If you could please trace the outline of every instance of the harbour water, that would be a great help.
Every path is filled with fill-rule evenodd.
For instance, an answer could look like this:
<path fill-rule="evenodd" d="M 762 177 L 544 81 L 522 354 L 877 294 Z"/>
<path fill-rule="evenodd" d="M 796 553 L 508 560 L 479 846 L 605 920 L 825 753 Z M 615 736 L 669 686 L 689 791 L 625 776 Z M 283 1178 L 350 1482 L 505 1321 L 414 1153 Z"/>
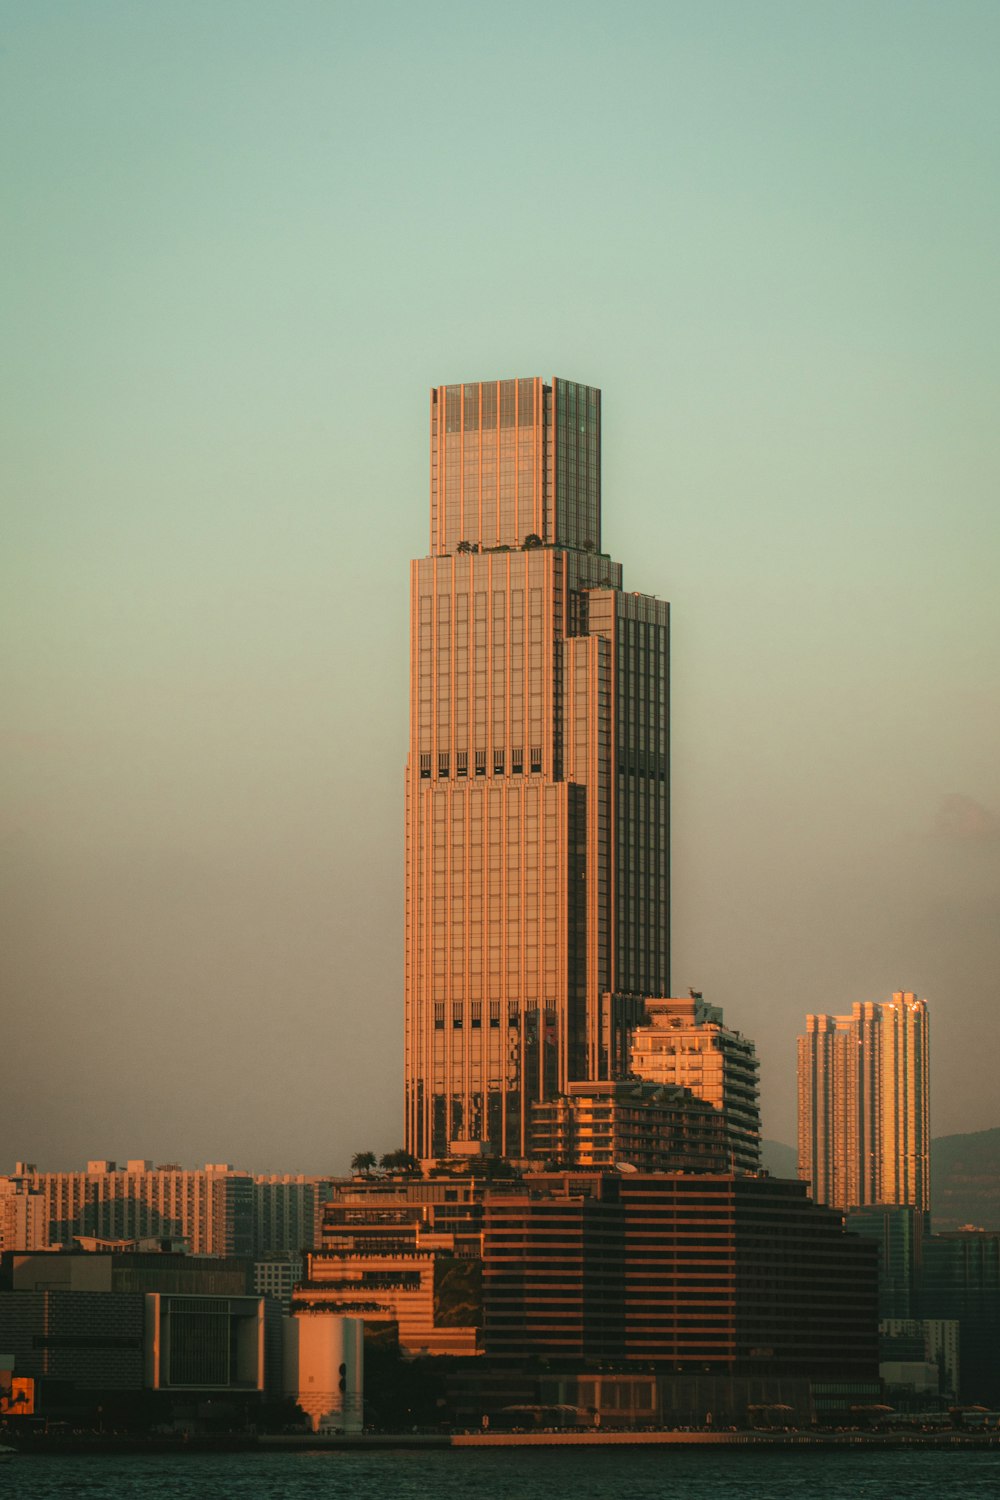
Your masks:
<path fill-rule="evenodd" d="M 731 1450 L 661 1448 L 657 1449 L 580 1449 L 261 1453 L 158 1455 L 21 1456 L 0 1468 L 0 1496 L 5 1500 L 182 1500 L 470 1500 L 617 1500 L 802 1500 L 921 1500 L 966 1500 L 1000 1494 L 1000 1450 L 930 1451 Z"/>

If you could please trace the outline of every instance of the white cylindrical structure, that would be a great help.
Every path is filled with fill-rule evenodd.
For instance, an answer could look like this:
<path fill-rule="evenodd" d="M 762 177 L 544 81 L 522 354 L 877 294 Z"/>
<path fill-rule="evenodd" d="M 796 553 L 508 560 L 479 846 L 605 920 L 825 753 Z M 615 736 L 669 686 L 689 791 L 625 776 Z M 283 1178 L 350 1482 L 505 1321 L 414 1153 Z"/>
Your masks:
<path fill-rule="evenodd" d="M 284 1319 L 284 1391 L 294 1399 L 306 1415 L 314 1432 L 360 1433 L 363 1429 L 363 1320 L 321 1312 L 300 1312 Z"/>

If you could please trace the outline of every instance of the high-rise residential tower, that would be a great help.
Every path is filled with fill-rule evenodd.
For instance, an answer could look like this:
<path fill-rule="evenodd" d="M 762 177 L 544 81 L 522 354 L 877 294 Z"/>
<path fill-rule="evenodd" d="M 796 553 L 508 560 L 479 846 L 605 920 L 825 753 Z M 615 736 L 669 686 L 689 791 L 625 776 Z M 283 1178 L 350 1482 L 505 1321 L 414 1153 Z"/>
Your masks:
<path fill-rule="evenodd" d="M 67 1246 L 81 1236 L 112 1240 L 185 1238 L 193 1255 L 248 1255 L 253 1252 L 254 1228 L 253 1178 L 227 1164 L 207 1164 L 203 1170 L 186 1170 L 175 1164 L 156 1166 L 149 1160 L 131 1159 L 120 1166 L 113 1160 L 97 1159 L 89 1161 L 85 1172 L 40 1173 L 34 1163 L 18 1162 L 13 1177 L 0 1177 L 0 1211 L 10 1226 L 10 1234 L 23 1236 L 24 1244 L 5 1241 L 5 1249 L 40 1249 Z M 5 1207 L 24 1193 L 30 1196 L 30 1216 L 12 1217 Z"/>
<path fill-rule="evenodd" d="M 669 606 L 653 597 L 622 592 L 621 567 L 601 551 L 600 391 L 564 380 L 532 378 L 440 387 L 430 393 L 431 554 L 411 565 L 411 729 L 406 810 L 406 1145 L 419 1158 L 482 1151 L 518 1156 L 527 1152 L 530 1105 L 565 1091 L 570 1081 L 619 1077 L 628 1067 L 627 1028 L 642 1016 L 642 996 L 669 994 Z"/>
<path fill-rule="evenodd" d="M 929 1163 L 929 1033 L 927 1003 L 909 992 L 896 992 L 890 1003 L 855 1003 L 851 1016 L 807 1015 L 807 1032 L 798 1041 L 799 1176 L 811 1183 L 815 1200 L 842 1209 L 878 1204 L 909 1206 L 926 1212 L 930 1206 Z"/>

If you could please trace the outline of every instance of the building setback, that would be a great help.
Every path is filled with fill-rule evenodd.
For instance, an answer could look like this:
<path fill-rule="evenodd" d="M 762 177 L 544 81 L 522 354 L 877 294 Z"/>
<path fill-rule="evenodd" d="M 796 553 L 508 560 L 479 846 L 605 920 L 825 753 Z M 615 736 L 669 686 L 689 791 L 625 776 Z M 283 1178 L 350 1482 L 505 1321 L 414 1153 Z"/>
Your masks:
<path fill-rule="evenodd" d="M 569 1083 L 566 1094 L 532 1106 L 530 1154 L 556 1168 L 610 1170 L 625 1163 L 641 1171 L 725 1171 L 731 1162 L 722 1114 L 684 1087 L 630 1080 L 622 1082 Z"/>
<path fill-rule="evenodd" d="M 321 1249 L 305 1256 L 305 1277 L 291 1296 L 293 1313 L 323 1312 L 362 1318 L 372 1334 L 395 1336 L 404 1355 L 477 1353 L 480 1347 L 481 1299 L 481 1237 L 485 1180 L 464 1173 L 433 1178 L 360 1181 L 338 1186 L 324 1213 Z"/>
<path fill-rule="evenodd" d="M 631 1069 L 637 1078 L 684 1088 L 716 1110 L 724 1133 L 728 1159 L 723 1165 L 743 1171 L 756 1171 L 760 1165 L 759 1065 L 753 1041 L 724 1025 L 722 1008 L 707 1004 L 701 995 L 692 993 L 688 998 L 656 998 L 645 1002 L 645 1021 L 632 1032 Z"/>
<path fill-rule="evenodd" d="M 627 1074 L 627 1028 L 642 1016 L 642 997 L 669 993 L 669 606 L 655 598 L 622 592 L 621 567 L 601 551 L 600 392 L 573 382 L 535 378 L 438 387 L 430 394 L 431 548 L 411 572 L 411 738 L 406 780 L 406 970 L 405 1137 L 407 1149 L 421 1160 L 458 1151 L 526 1155 L 531 1104 L 566 1092 L 568 1084 Z"/>

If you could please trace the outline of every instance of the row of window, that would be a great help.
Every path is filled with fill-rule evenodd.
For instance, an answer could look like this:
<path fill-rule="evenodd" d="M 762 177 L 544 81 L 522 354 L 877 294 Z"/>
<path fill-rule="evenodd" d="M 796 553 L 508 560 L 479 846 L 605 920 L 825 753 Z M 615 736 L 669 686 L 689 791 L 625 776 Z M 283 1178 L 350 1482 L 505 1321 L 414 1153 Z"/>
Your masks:
<path fill-rule="evenodd" d="M 523 774 L 525 769 L 524 749 L 519 747 L 511 750 L 510 773 L 516 775 Z M 475 750 L 473 766 L 475 777 L 486 777 L 488 763 L 486 750 Z M 460 778 L 469 776 L 469 756 L 467 751 L 457 751 L 455 759 L 455 775 Z M 542 770 L 542 749 L 534 746 L 530 751 L 528 761 L 529 774 L 540 774 Z M 437 776 L 442 780 L 450 777 L 451 758 L 449 752 L 438 752 Z M 493 751 L 493 776 L 505 775 L 505 751 L 501 749 Z M 420 779 L 430 779 L 432 774 L 432 754 L 421 752 L 420 759 Z"/>

